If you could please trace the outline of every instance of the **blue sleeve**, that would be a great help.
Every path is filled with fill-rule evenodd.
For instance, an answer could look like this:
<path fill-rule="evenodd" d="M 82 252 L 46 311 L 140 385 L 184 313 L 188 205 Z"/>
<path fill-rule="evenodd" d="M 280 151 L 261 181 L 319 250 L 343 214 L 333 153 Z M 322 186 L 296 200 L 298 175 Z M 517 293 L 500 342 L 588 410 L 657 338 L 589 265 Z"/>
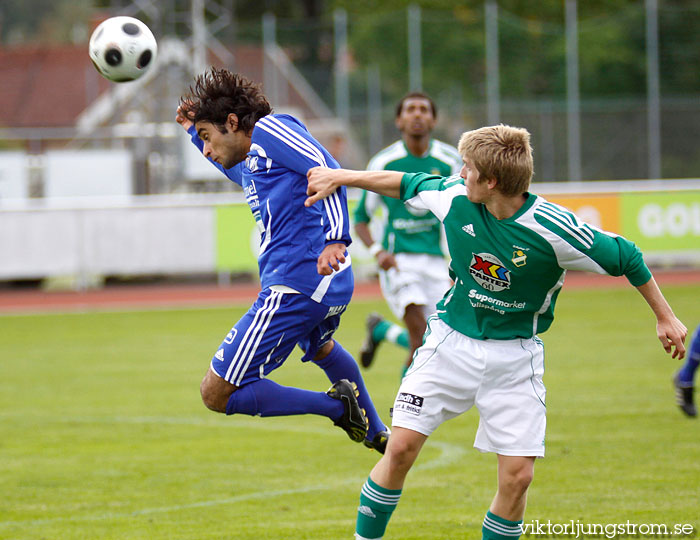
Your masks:
<path fill-rule="evenodd" d="M 339 164 L 321 144 L 313 138 L 303 125 L 291 116 L 283 115 L 269 115 L 256 122 L 255 143 L 260 145 L 277 166 L 281 166 L 301 176 L 305 183 L 308 170 L 317 166 L 332 168 L 339 168 Z M 351 240 L 346 188 L 342 186 L 322 202 L 323 222 L 326 244 L 342 242 L 350 246 Z"/>
<path fill-rule="evenodd" d="M 240 186 L 242 185 L 242 172 L 243 162 L 240 163 L 229 169 L 225 169 L 222 165 L 207 158 L 212 164 L 224 174 L 227 178 Z M 203 149 L 203 142 L 198 135 L 193 124 L 188 130 L 192 142 L 202 153 Z"/>

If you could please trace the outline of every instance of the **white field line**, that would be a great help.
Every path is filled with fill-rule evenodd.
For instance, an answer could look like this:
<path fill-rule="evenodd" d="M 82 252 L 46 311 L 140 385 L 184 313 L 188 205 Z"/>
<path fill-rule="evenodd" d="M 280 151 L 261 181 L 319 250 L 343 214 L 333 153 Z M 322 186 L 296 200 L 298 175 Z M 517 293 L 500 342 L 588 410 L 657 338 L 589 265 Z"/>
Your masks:
<path fill-rule="evenodd" d="M 366 478 L 367 473 L 363 471 L 362 475 L 354 476 L 341 481 L 335 481 L 331 484 L 326 483 L 283 490 L 267 490 L 247 493 L 223 499 L 219 498 L 180 505 L 148 508 L 126 512 L 111 512 L 90 514 L 81 516 L 70 516 L 42 519 L 0 521 L 0 528 L 23 526 L 40 526 L 46 524 L 65 522 L 100 521 L 137 517 L 143 515 L 160 514 L 198 508 L 204 508 L 258 499 L 263 499 L 336 489 L 340 485 L 356 485 L 358 490 Z M 140 417 L 79 417 L 65 417 L 59 420 L 62 423 L 162 424 L 191 425 L 222 427 L 233 426 L 233 422 L 219 422 L 196 418 Z M 440 454 L 436 457 L 416 465 L 412 470 L 417 471 L 433 470 L 462 460 L 467 451 L 460 445 L 451 443 L 427 440 L 426 446 L 439 448 Z M 277 425 L 258 423 L 251 419 L 246 422 L 245 428 L 280 431 L 314 433 L 327 433 L 328 429 L 319 429 L 288 425 L 283 428 Z M 2 412 L 1 417 L 19 416 Z M 239 421 L 235 427 L 241 427 Z"/>

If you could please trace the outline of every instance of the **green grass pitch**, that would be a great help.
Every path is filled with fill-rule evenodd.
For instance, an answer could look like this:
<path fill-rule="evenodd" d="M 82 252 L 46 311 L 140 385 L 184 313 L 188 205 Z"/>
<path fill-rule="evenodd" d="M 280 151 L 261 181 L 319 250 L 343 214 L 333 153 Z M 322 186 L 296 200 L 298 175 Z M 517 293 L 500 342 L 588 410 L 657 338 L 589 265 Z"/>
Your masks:
<path fill-rule="evenodd" d="M 352 539 L 360 487 L 379 455 L 353 443 L 325 417 L 274 418 L 228 417 L 207 411 L 199 400 L 198 385 L 219 342 L 246 307 L 0 316 L 0 539 Z M 526 521 L 608 523 L 690 523 L 698 530 L 700 475 L 700 421 L 685 419 L 675 405 L 670 380 L 679 362 L 665 355 L 656 338 L 653 317 L 640 295 L 631 288 L 562 291 L 553 328 L 542 336 L 546 346 L 548 423 L 546 459 L 537 462 L 535 480 L 530 490 Z M 386 539 L 409 540 L 480 538 L 481 521 L 495 492 L 495 457 L 472 449 L 478 414 L 472 411 L 444 425 L 432 436 L 407 480 L 402 499 L 387 530 Z M 403 350 L 382 344 L 375 366 L 364 373 L 373 398 L 386 420 L 396 391 Z M 337 337 L 353 353 L 362 341 L 364 317 L 372 310 L 389 313 L 382 301 L 353 301 Z M 271 377 L 278 382 L 323 391 L 330 385 L 318 367 L 301 364 L 296 353 Z M 679 317 L 691 328 L 700 322 L 700 286 L 667 286 L 663 289 Z"/>

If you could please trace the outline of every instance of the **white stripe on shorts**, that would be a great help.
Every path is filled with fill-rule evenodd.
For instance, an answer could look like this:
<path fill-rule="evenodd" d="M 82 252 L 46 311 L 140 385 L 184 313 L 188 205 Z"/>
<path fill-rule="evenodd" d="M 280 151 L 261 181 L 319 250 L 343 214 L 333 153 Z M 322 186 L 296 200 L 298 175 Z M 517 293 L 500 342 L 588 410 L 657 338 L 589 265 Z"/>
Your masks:
<path fill-rule="evenodd" d="M 257 311 L 252 323 L 247 330 L 237 349 L 236 353 L 226 374 L 225 380 L 238 386 L 242 380 L 247 368 L 254 357 L 265 331 L 269 325 L 275 312 L 279 309 L 283 295 L 282 293 L 271 291 L 270 295 L 265 301 L 262 308 Z"/>

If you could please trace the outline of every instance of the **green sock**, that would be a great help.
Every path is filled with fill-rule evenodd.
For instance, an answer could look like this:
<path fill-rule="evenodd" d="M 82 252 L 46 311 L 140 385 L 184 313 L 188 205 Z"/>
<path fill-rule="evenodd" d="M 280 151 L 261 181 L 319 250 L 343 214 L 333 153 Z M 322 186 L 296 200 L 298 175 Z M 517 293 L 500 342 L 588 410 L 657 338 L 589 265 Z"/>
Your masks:
<path fill-rule="evenodd" d="M 378 342 L 386 339 L 386 340 L 399 346 L 408 349 L 409 347 L 409 341 L 408 332 L 405 328 L 385 320 L 378 323 L 373 332 L 373 339 Z"/>
<path fill-rule="evenodd" d="M 391 327 L 392 323 L 386 320 L 381 320 L 374 328 L 372 332 L 372 337 L 375 342 L 380 342 L 384 340 L 386 336 L 387 332 Z"/>
<path fill-rule="evenodd" d="M 523 520 L 517 521 L 510 521 L 495 515 L 487 511 L 482 528 L 482 540 L 515 540 L 521 537 Z"/>
<path fill-rule="evenodd" d="M 368 478 L 361 491 L 356 527 L 356 538 L 367 540 L 374 540 L 382 538 L 392 513 L 399 501 L 401 490 L 394 490 L 386 489 L 378 485 Z"/>
<path fill-rule="evenodd" d="M 396 335 L 394 343 L 406 349 L 409 349 L 409 336 L 408 331 L 404 328 L 397 326 L 395 327 L 401 331 Z M 391 334 L 390 331 L 387 335 L 387 339 L 391 340 Z"/>

